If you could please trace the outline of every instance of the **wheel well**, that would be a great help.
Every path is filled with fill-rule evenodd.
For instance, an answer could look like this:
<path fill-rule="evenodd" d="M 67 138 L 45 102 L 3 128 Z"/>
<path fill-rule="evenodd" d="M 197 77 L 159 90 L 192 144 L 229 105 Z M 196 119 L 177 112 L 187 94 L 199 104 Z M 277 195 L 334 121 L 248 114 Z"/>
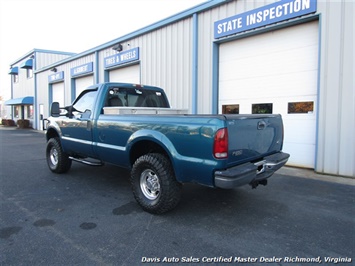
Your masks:
<path fill-rule="evenodd" d="M 140 141 L 136 143 L 135 143 L 131 150 L 130 155 L 130 161 L 131 167 L 137 159 L 142 156 L 149 153 L 159 153 L 165 155 L 170 161 L 170 159 L 165 149 L 158 144 L 152 141 Z"/>
<path fill-rule="evenodd" d="M 57 132 L 57 131 L 52 128 L 51 128 L 47 130 L 46 137 L 47 141 L 52 138 L 59 137 L 58 133 Z"/>

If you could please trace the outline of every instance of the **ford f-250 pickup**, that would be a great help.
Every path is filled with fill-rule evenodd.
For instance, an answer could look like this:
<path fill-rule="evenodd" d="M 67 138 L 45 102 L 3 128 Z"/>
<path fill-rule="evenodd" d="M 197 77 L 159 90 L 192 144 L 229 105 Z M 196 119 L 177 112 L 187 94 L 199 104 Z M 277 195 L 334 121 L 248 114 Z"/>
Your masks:
<path fill-rule="evenodd" d="M 71 106 L 62 107 L 56 102 L 52 103 L 51 115 L 48 119 L 46 137 L 47 141 L 46 158 L 50 170 L 55 173 L 66 173 L 70 168 L 73 160 L 91 165 L 100 165 L 107 163 L 130 169 L 130 181 L 135 199 L 144 210 L 156 214 L 163 213 L 172 209 L 179 203 L 183 183 L 193 182 L 212 187 L 229 189 L 248 184 L 254 188 L 259 184 L 266 185 L 269 177 L 287 162 L 289 154 L 282 152 L 283 138 L 283 126 L 281 116 L 272 114 L 264 115 L 198 115 L 186 114 L 187 110 L 171 109 L 165 92 L 158 87 L 119 83 L 105 83 L 92 86 L 82 92 Z"/>

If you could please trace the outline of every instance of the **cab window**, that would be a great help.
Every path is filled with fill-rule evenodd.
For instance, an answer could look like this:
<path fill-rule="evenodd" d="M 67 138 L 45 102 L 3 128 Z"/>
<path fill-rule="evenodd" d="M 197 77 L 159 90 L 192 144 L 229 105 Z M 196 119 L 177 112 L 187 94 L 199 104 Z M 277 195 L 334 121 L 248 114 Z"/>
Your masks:
<path fill-rule="evenodd" d="M 169 105 L 163 93 L 159 91 L 142 89 L 132 88 L 123 88 L 113 87 L 109 89 L 108 94 L 106 98 L 105 106 L 112 107 L 149 107 L 168 108 Z"/>
<path fill-rule="evenodd" d="M 73 105 L 73 115 L 76 116 L 79 114 L 84 113 L 92 112 L 93 110 L 94 105 L 96 97 L 97 97 L 97 90 L 86 90 L 88 91 L 83 91 Z"/>

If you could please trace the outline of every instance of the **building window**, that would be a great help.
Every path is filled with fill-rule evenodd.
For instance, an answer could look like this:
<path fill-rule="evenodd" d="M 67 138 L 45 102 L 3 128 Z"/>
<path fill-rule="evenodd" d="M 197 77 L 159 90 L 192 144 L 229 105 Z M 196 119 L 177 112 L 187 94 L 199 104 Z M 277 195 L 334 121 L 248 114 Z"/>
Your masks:
<path fill-rule="evenodd" d="M 239 104 L 232 104 L 230 105 L 222 105 L 222 114 L 239 114 Z"/>
<path fill-rule="evenodd" d="M 310 102 L 289 102 L 288 105 L 288 114 L 302 114 L 306 113 L 308 114 L 313 113 L 314 108 L 314 104 L 311 100 Z"/>
<path fill-rule="evenodd" d="M 28 68 L 27 70 L 26 68 L 27 76 L 28 79 L 33 77 L 33 72 L 32 68 Z"/>
<path fill-rule="evenodd" d="M 14 111 L 14 117 L 16 118 L 20 118 L 20 107 L 19 106 L 15 106 Z"/>
<path fill-rule="evenodd" d="M 252 114 L 272 114 L 273 104 L 271 103 L 263 103 L 259 104 L 252 104 Z"/>
<path fill-rule="evenodd" d="M 14 83 L 18 83 L 19 82 L 19 78 L 17 74 L 13 75 L 13 81 Z"/>
<path fill-rule="evenodd" d="M 26 105 L 25 108 L 25 118 L 29 119 L 33 119 L 33 105 Z"/>

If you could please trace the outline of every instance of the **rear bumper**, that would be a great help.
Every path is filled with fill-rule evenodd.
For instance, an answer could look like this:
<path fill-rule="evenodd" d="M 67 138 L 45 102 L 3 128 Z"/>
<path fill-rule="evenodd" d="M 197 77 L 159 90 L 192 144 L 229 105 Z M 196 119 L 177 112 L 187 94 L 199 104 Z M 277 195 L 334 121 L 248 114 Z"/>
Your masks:
<path fill-rule="evenodd" d="M 214 178 L 215 186 L 220 188 L 229 189 L 251 183 L 257 181 L 264 180 L 272 175 L 286 163 L 290 155 L 286 153 L 280 152 L 266 157 L 262 160 L 256 163 L 246 163 L 221 171 L 215 171 Z"/>

